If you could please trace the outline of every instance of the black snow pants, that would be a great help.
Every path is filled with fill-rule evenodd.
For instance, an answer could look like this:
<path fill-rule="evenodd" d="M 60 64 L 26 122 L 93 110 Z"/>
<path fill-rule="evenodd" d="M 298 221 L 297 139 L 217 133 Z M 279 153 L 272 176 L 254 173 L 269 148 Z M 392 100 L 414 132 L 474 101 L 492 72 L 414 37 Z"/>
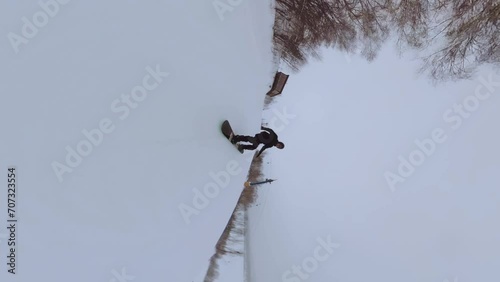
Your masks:
<path fill-rule="evenodd" d="M 246 150 L 253 150 L 257 148 L 261 143 L 259 140 L 259 134 L 254 135 L 256 136 L 249 136 L 237 135 L 233 137 L 233 140 L 236 142 L 248 142 L 252 144 L 250 145 L 241 145 L 241 149 L 242 148 Z"/>

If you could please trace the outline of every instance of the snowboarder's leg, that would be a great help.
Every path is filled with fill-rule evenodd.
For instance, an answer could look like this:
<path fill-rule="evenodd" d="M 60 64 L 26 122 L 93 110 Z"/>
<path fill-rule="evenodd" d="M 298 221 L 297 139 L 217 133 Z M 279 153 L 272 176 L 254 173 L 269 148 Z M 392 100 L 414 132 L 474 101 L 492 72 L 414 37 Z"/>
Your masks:
<path fill-rule="evenodd" d="M 254 137 L 249 136 L 237 135 L 235 135 L 232 139 L 233 144 L 239 142 L 244 142 L 242 141 L 251 142 L 250 139 Z"/>
<path fill-rule="evenodd" d="M 256 146 L 260 145 L 262 143 L 259 136 L 260 136 L 260 134 L 256 134 L 256 135 L 250 138 L 249 137 L 249 142 L 250 142 Z"/>
<path fill-rule="evenodd" d="M 254 144 L 250 145 L 239 145 L 239 149 L 240 148 L 244 150 L 254 150 L 258 148 L 258 144 Z"/>

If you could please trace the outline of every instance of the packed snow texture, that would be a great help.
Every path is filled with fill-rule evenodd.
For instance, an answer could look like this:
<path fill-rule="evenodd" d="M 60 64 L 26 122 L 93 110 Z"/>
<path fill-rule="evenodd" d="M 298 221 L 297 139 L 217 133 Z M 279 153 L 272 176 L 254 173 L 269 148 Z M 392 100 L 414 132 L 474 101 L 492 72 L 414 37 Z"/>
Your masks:
<path fill-rule="evenodd" d="M 7 165 L 17 167 L 17 263 L 15 276 L 7 272 L 6 241 L 1 242 L 0 281 L 120 281 L 134 277 L 135 281 L 191 281 L 206 271 L 208 261 L 240 195 L 249 165 L 249 153 L 242 155 L 220 134 L 219 126 L 227 118 L 238 133 L 253 134 L 259 130 L 264 97 L 272 80 L 271 40 L 273 15 L 269 1 L 215 1 L 225 3 L 225 10 L 210 1 L 118 1 L 94 2 L 62 0 L 43 7 L 36 2 L 1 2 L 0 7 L 1 34 L 6 35 L 0 43 L 1 77 L 0 127 L 3 133 L 0 157 L 2 180 L 7 174 Z M 0 197 L 0 222 L 4 225 L 7 219 L 6 190 Z M 189 210 L 183 218 L 179 206 Z M 193 188 L 204 195 L 196 197 Z"/>

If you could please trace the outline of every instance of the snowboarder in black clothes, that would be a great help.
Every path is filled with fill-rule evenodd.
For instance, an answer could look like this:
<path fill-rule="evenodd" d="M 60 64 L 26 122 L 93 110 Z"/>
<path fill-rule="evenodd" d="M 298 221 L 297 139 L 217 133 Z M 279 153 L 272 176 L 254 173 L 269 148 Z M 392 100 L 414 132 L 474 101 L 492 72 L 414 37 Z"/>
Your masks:
<path fill-rule="evenodd" d="M 251 143 L 251 145 L 239 145 L 242 149 L 247 150 L 255 150 L 260 144 L 264 144 L 264 145 L 259 152 L 256 157 L 259 157 L 262 152 L 267 149 L 272 147 L 276 147 L 280 149 L 284 149 L 284 143 L 278 140 L 278 136 L 272 129 L 262 126 L 261 125 L 261 129 L 265 131 L 259 133 L 254 136 L 248 136 L 238 135 L 234 136 L 232 140 L 233 144 L 239 142 L 243 142 L 243 141 Z"/>

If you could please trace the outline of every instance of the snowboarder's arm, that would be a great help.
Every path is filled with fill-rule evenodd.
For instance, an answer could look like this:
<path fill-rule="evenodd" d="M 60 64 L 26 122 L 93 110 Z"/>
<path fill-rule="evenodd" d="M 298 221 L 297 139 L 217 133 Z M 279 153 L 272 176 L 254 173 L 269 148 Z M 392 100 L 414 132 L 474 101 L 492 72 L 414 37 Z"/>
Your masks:
<path fill-rule="evenodd" d="M 271 129 L 263 126 L 261 126 L 261 129 L 264 130 L 268 131 L 270 133 L 275 135 L 276 136 L 277 136 L 275 132 Z"/>
<path fill-rule="evenodd" d="M 264 126 L 261 126 L 261 129 L 264 130 L 271 132 L 272 132 L 272 129 L 269 128 Z"/>
<path fill-rule="evenodd" d="M 269 145 L 264 145 L 259 152 L 256 157 L 259 157 L 260 156 L 262 152 L 268 148 L 273 147 Z"/>

